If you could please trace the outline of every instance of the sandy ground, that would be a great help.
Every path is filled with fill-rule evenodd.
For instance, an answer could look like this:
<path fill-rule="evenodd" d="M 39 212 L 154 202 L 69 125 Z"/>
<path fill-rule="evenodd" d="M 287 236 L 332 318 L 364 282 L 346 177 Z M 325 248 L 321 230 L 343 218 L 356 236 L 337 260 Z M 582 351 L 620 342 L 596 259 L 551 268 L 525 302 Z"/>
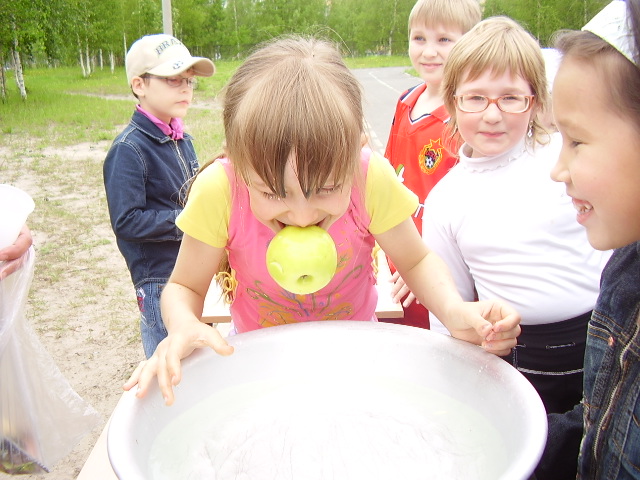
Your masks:
<path fill-rule="evenodd" d="M 67 480 L 76 478 L 122 393 L 122 385 L 144 355 L 139 337 L 137 309 L 133 287 L 125 264 L 118 250 L 109 223 L 101 172 L 102 162 L 111 141 L 77 145 L 63 149 L 48 148 L 31 150 L 23 145 L 0 148 L 0 163 L 8 158 L 14 163 L 2 172 L 0 183 L 10 183 L 29 192 L 36 202 L 36 209 L 28 220 L 33 232 L 36 255 L 35 273 L 25 314 L 44 346 L 75 391 L 101 414 L 101 424 L 83 438 L 68 455 L 56 464 L 48 475 L 12 476 L 0 474 L 0 478 Z M 56 181 L 56 176 L 67 167 L 84 170 L 89 181 L 76 185 L 68 185 L 68 180 Z M 49 172 L 49 162 L 53 167 Z"/>

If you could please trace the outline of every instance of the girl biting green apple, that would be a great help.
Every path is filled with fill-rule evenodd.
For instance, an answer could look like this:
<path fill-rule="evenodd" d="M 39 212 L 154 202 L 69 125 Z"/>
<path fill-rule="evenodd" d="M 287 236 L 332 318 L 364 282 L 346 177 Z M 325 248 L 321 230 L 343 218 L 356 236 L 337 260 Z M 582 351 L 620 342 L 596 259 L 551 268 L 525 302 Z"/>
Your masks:
<path fill-rule="evenodd" d="M 141 363 L 123 387 L 128 390 L 138 385 L 137 396 L 143 397 L 155 375 L 167 404 L 174 402 L 173 388 L 181 379 L 180 361 L 197 348 L 208 347 L 225 356 L 234 351 L 216 329 L 200 322 L 204 299 L 212 279 L 227 256 L 238 285 L 230 308 L 234 331 L 240 333 L 274 325 L 323 320 L 351 320 L 374 321 L 377 298 L 371 254 L 376 241 L 387 254 L 420 302 L 442 319 L 453 336 L 483 346 L 487 351 L 505 356 L 516 343 L 520 319 L 515 310 L 500 301 L 463 302 L 443 261 L 424 244 L 411 217 L 418 204 L 417 197 L 400 183 L 388 161 L 363 147 L 364 131 L 361 87 L 332 44 L 315 38 L 281 37 L 259 48 L 240 66 L 224 90 L 223 118 L 226 138 L 226 153 L 201 171 L 192 185 L 187 204 L 175 223 L 185 232 L 175 269 L 162 294 L 162 313 L 169 334 L 149 360 Z M 327 285 L 315 292 L 297 294 L 279 285 L 268 272 L 266 250 L 277 233 L 288 226 L 320 228 L 330 235 L 336 247 L 337 269 Z"/>

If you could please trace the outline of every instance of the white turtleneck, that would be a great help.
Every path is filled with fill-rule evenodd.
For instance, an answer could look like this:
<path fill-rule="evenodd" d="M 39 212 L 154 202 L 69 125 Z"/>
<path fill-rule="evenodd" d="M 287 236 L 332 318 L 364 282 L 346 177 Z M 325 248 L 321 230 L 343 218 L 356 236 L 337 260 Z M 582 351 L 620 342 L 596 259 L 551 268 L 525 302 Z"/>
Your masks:
<path fill-rule="evenodd" d="M 558 135 L 554 135 L 549 146 L 537 145 L 533 151 L 522 142 L 508 152 L 496 157 L 472 158 L 464 154 L 470 150 L 466 144 L 460 148 L 460 162 L 431 191 L 426 201 L 423 220 L 423 238 L 427 245 L 441 256 L 449 267 L 459 290 L 465 300 L 474 300 L 476 292 L 478 299 L 500 298 L 511 304 L 521 315 L 523 325 L 546 324 L 573 318 L 592 309 L 598 296 L 600 273 L 611 253 L 595 251 L 588 242 L 585 229 L 577 223 L 575 210 L 563 184 L 551 181 L 550 172 L 557 159 L 561 145 Z M 437 319 L 431 314 L 432 330 L 448 333 Z"/>

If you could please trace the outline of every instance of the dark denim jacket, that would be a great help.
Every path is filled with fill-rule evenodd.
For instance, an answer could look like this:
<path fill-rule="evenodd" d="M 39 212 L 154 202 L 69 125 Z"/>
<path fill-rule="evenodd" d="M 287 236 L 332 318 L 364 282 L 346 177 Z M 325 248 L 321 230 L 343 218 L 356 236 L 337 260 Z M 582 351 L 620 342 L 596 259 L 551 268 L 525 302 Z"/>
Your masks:
<path fill-rule="evenodd" d="M 135 286 L 148 281 L 166 281 L 173 269 L 183 233 L 175 226 L 175 219 L 182 209 L 188 184 L 199 168 L 191 137 L 186 134 L 183 140 L 175 141 L 165 134 L 144 115 L 135 111 L 129 124 L 114 141 L 108 153 L 103 166 L 104 181 L 111 223 L 120 250 L 125 259 Z"/>
<path fill-rule="evenodd" d="M 640 479 L 640 340 L 638 323 L 640 302 L 640 241 L 615 251 L 602 274 L 601 291 L 589 325 L 585 361 L 584 388 L 584 433 L 578 465 L 578 478 L 616 480 Z"/>
<path fill-rule="evenodd" d="M 537 480 L 576 480 L 576 469 L 580 480 L 617 480 L 640 479 L 640 343 L 638 321 L 640 306 L 640 241 L 615 251 L 602 273 L 600 294 L 588 328 L 585 357 L 583 402 L 566 414 L 548 414 L 549 432 L 546 448 L 533 478 Z"/>

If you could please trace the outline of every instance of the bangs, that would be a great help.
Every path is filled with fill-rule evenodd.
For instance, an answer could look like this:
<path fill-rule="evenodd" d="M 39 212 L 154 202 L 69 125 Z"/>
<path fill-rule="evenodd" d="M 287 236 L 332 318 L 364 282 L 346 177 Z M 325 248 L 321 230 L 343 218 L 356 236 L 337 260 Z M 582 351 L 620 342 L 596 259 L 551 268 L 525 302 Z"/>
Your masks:
<path fill-rule="evenodd" d="M 325 185 L 328 180 L 338 184 L 352 178 L 359 163 L 357 159 L 360 155 L 363 126 L 360 85 L 346 67 L 335 70 L 335 65 L 329 68 L 312 57 L 302 59 L 293 57 L 281 58 L 279 64 L 265 71 L 255 79 L 251 88 L 247 90 L 237 107 L 233 121 L 234 126 L 227 131 L 227 145 L 229 156 L 244 180 L 248 183 L 248 171 L 253 170 L 277 196 L 285 197 L 284 173 L 287 162 L 295 157 L 295 168 L 301 189 L 307 198 Z"/>
<path fill-rule="evenodd" d="M 516 41 L 505 34 L 505 37 L 495 41 L 486 42 L 483 47 L 477 48 L 466 57 L 464 64 L 464 80 L 475 80 L 487 71 L 491 71 L 496 76 L 500 76 L 509 71 L 513 74 L 517 74 L 533 84 L 540 73 L 545 71 L 544 61 L 538 44 L 533 41 L 524 43 Z M 535 94 L 537 94 L 536 87 L 532 85 Z"/>
<path fill-rule="evenodd" d="M 463 33 L 468 31 L 481 20 L 481 9 L 477 0 L 429 0 L 416 3 L 410 13 L 408 24 L 409 31 L 414 26 L 418 24 L 423 24 L 430 28 L 435 28 L 439 26 L 443 26 L 449 28 L 460 28 Z"/>
<path fill-rule="evenodd" d="M 463 81 L 473 81 L 488 71 L 497 77 L 509 71 L 514 75 L 518 75 L 528 82 L 536 99 L 536 103 L 541 110 L 547 108 L 549 95 L 547 86 L 544 61 L 540 47 L 535 39 L 511 20 L 504 17 L 495 17 L 489 22 L 482 22 L 458 42 L 453 48 L 447 61 L 443 81 L 443 92 L 447 108 L 453 111 L 455 91 Z"/>

